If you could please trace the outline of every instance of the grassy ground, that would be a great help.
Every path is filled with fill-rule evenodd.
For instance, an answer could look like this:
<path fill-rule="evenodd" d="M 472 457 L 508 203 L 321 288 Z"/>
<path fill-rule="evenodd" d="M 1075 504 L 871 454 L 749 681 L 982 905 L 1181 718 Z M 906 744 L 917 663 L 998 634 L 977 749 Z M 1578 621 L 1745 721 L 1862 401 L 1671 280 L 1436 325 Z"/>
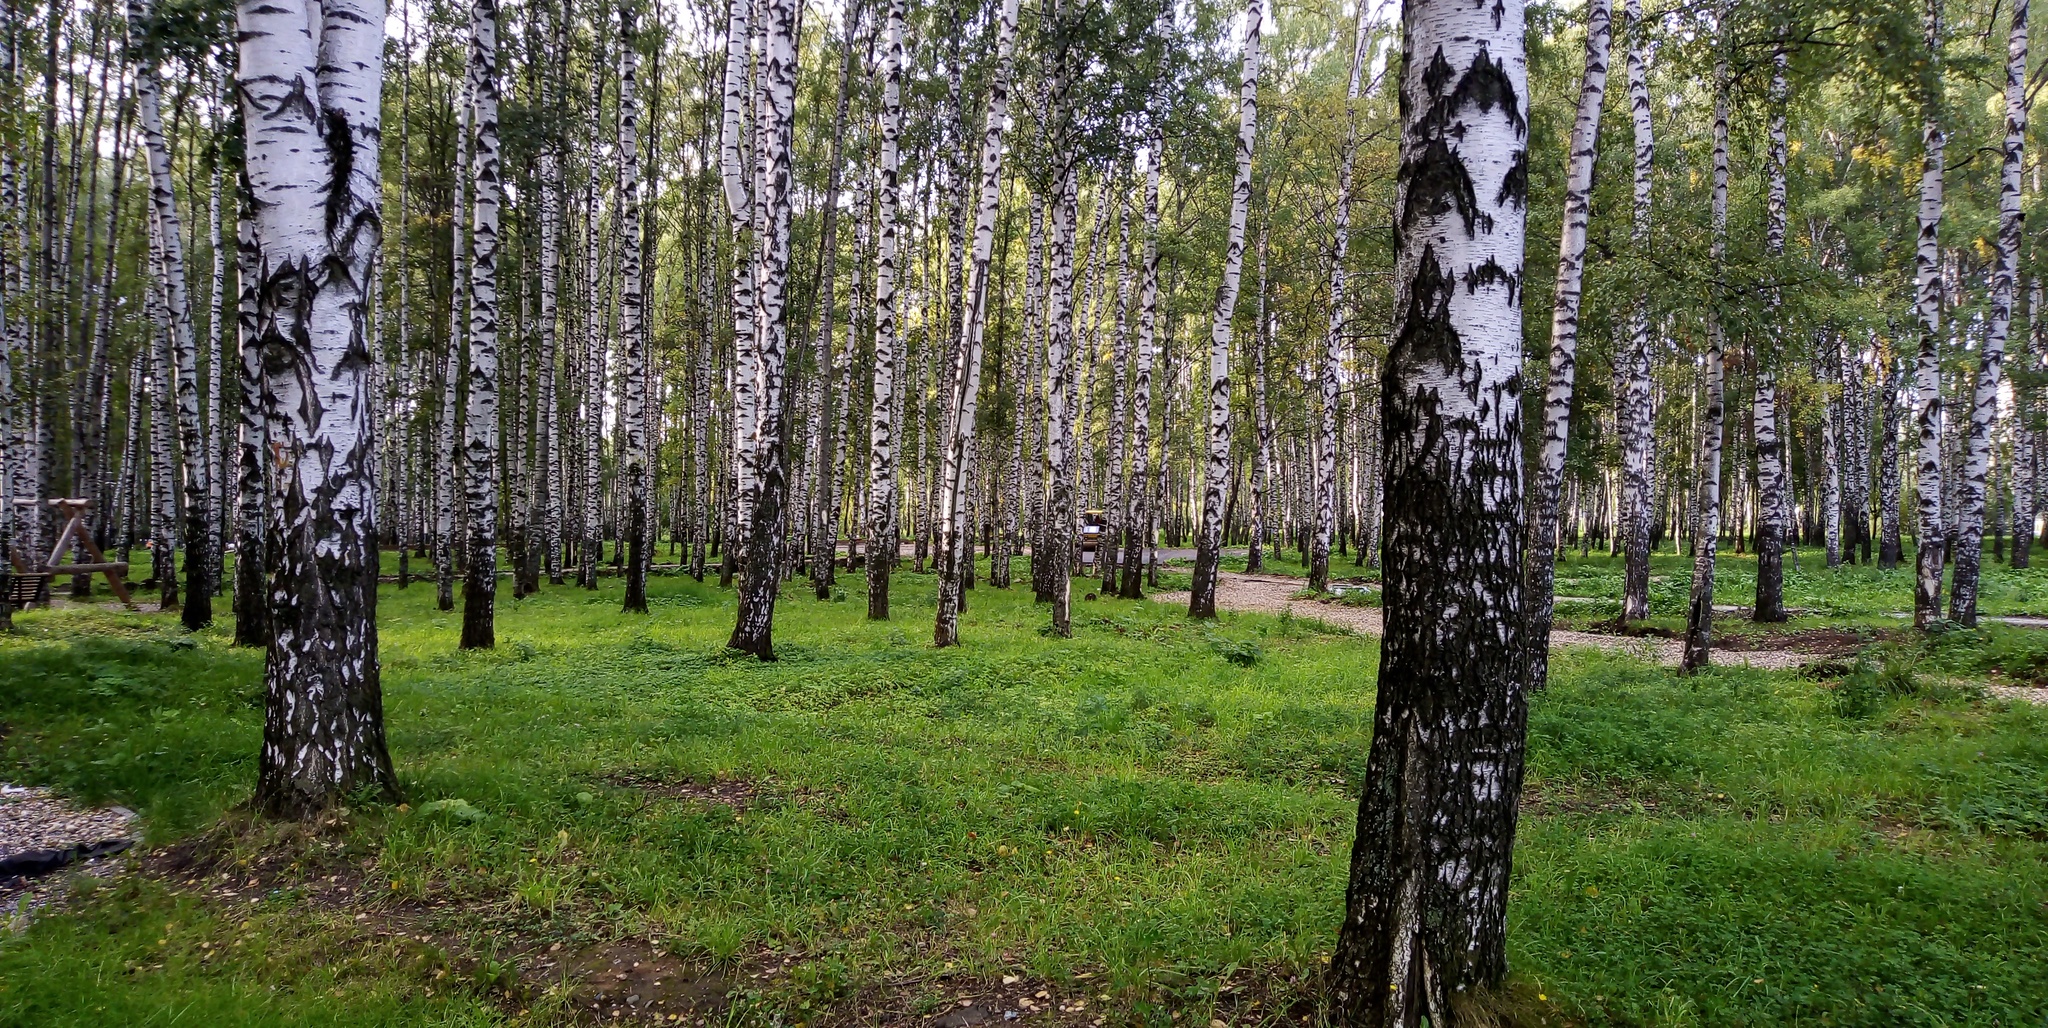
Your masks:
<path fill-rule="evenodd" d="M 1377 644 L 1298 620 L 1234 614 L 1206 626 L 1149 603 L 1077 602 L 1074 640 L 1048 639 L 1027 591 L 975 590 L 958 650 L 930 650 L 931 578 L 901 574 L 892 623 L 865 622 L 858 577 L 832 602 L 792 588 L 779 608 L 776 665 L 725 656 L 731 596 L 675 576 L 653 580 L 651 617 L 621 616 L 618 580 L 501 603 L 496 651 L 456 652 L 457 615 L 434 611 L 431 587 L 383 588 L 380 615 L 388 723 L 406 806 L 354 805 L 321 826 L 264 827 L 233 811 L 249 790 L 260 727 L 260 655 L 231 649 L 225 627 L 187 638 L 169 617 L 90 610 L 27 612 L 0 646 L 0 777 L 139 809 L 151 835 L 147 872 L 101 887 L 0 945 L 0 1025 L 550 1025 L 656 1006 L 715 1024 L 912 1023 L 965 997 L 990 1010 L 1032 1001 L 1060 1024 L 1300 1023 L 1334 937 L 1372 709 Z M 1529 784 L 1511 903 L 1511 962 L 1530 1024 L 2036 1024 L 2048 1001 L 2048 709 L 1989 703 L 1923 673 L 2048 670 L 2043 646 L 2005 632 L 1896 645 L 1833 682 L 1729 668 L 1688 681 L 1615 654 L 1564 654 L 1531 715 Z M 1575 558 L 1563 581 L 1608 571 Z"/>

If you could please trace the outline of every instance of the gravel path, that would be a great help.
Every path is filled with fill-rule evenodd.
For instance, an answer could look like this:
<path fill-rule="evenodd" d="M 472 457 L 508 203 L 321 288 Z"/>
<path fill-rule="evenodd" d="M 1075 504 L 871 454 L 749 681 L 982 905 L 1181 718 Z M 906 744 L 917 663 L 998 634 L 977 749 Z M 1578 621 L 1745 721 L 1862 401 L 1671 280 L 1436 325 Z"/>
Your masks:
<path fill-rule="evenodd" d="M 134 840 L 137 815 L 122 807 L 82 810 L 45 789 L 17 787 L 0 783 L 0 860 L 35 851 L 63 850 L 118 840 Z M 56 872 L 33 878 L 0 878 L 0 927 L 23 928 L 36 910 L 63 896 L 79 874 L 105 878 L 117 871 L 123 862 L 117 854 L 73 863 Z"/>
<path fill-rule="evenodd" d="M 1292 599 L 1293 594 L 1304 588 L 1304 580 L 1224 572 L 1219 582 L 1218 605 L 1225 609 L 1278 613 L 1289 610 L 1296 617 L 1309 617 L 1371 635 L 1382 634 L 1381 609 Z M 1552 648 L 1587 646 L 1627 653 L 1668 666 L 1679 666 L 1683 645 L 1678 640 L 1649 637 L 1629 637 L 1558 629 L 1552 632 Z M 1712 656 L 1716 664 L 1745 664 L 1773 670 L 1791 669 L 1828 657 L 1781 650 L 1739 651 L 1716 649 Z M 1153 594 L 1155 602 L 1184 605 L 1189 601 L 1186 591 Z"/>

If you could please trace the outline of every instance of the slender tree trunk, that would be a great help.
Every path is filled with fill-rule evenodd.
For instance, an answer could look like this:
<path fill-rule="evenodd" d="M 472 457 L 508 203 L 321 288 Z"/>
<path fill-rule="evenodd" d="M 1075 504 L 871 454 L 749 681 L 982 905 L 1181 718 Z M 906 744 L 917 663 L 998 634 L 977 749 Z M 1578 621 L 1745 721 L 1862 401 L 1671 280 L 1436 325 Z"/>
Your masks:
<path fill-rule="evenodd" d="M 1708 304 L 1708 346 L 1703 370 L 1705 397 L 1694 548 L 1694 565 L 1682 667 L 1689 674 L 1709 664 L 1717 551 L 1721 511 L 1721 467 L 1725 430 L 1725 335 L 1718 302 Z M 1731 0 L 1717 8 L 1717 49 L 1710 214 L 1711 220 L 1710 262 L 1718 275 L 1724 266 L 1727 236 L 1729 81 L 1726 52 L 1732 4 Z M 1637 2 L 1630 0 L 1632 18 Z"/>
<path fill-rule="evenodd" d="M 1626 358 L 1627 375 L 1617 404 L 1624 452 L 1619 527 L 1624 557 L 1623 622 L 1647 618 L 1651 540 L 1652 459 L 1654 412 L 1651 386 L 1650 321 L 1646 291 L 1639 285 L 1629 310 Z M 1637 3 L 1627 7 L 1631 27 L 1627 68 L 1634 139 L 1632 248 L 1646 257 L 1650 246 L 1654 148 L 1653 125 L 1647 71 L 1647 31 Z"/>
<path fill-rule="evenodd" d="M 998 17 L 993 76 L 990 82 L 977 180 L 978 196 L 954 365 L 951 370 L 950 429 L 942 456 L 939 516 L 941 533 L 937 564 L 939 581 L 933 645 L 943 647 L 957 644 L 963 570 L 973 563 L 971 525 L 964 510 L 972 487 L 970 467 L 974 445 L 990 272 L 1000 194 L 1003 127 L 1008 115 L 1010 52 L 1017 28 L 1019 0 L 1004 0 Z"/>
<path fill-rule="evenodd" d="M 1150 440 L 1152 378 L 1159 299 L 1159 188 L 1165 136 L 1156 122 L 1148 138 L 1144 193 L 1144 236 L 1130 426 L 1133 474 L 1127 492 L 1126 529 L 1120 597 L 1128 599 L 1142 599 L 1141 570 L 1155 508 L 1146 501 L 1158 472 Z M 1255 535 L 1252 544 L 1255 552 L 1259 544 Z"/>
<path fill-rule="evenodd" d="M 1753 620 L 1763 623 L 1785 622 L 1782 561 L 1788 525 L 1788 463 L 1774 366 L 1785 344 L 1779 288 L 1774 285 L 1766 289 L 1766 320 L 1772 352 L 1759 354 L 1753 408 L 1757 475 L 1760 504 L 1756 548 L 1758 560 Z M 1782 259 L 1786 230 L 1786 189 L 1787 135 L 1786 131 L 1787 53 L 1781 41 L 1773 53 L 1773 75 L 1769 86 L 1770 140 L 1767 156 L 1767 211 L 1765 247 L 1766 259 L 1774 264 Z"/>
<path fill-rule="evenodd" d="M 812 425 L 815 442 L 813 498 L 808 510 L 810 567 L 815 598 L 828 600 L 833 583 L 837 546 L 837 467 L 840 452 L 838 427 L 845 422 L 841 408 L 848 394 L 831 386 L 839 366 L 833 344 L 837 244 L 838 200 L 842 190 L 842 152 L 852 92 L 856 37 L 863 7 L 858 5 L 846 11 L 838 94 L 828 152 L 827 179 L 819 252 L 820 277 L 817 305 L 819 324 L 814 351 L 816 409 Z M 853 349 L 855 334 L 849 330 L 847 350 Z"/>
<path fill-rule="evenodd" d="M 1229 352 L 1244 249 L 1244 240 L 1251 190 L 1252 155 L 1257 128 L 1257 94 L 1263 0 L 1247 0 L 1240 86 L 1236 171 L 1221 282 L 1219 286 L 1211 332 L 1208 392 L 1207 470 L 1189 610 L 1190 617 L 1214 618 L 1223 534 L 1225 490 L 1229 474 L 1230 436 L 1230 397 Z"/>
<path fill-rule="evenodd" d="M 2028 34 L 2028 0 L 2013 0 L 2008 43 L 2005 126 L 2000 196 L 2000 226 L 1996 240 L 1986 334 L 1982 342 L 1961 481 L 1961 505 L 1949 618 L 1967 627 L 1976 626 L 1978 585 L 1993 423 L 1996 417 L 2004 351 L 2012 319 L 2022 229 L 2021 182 L 2028 99 L 2026 89 Z"/>
<path fill-rule="evenodd" d="M 271 509 L 272 573 L 269 611 L 274 632 L 265 670 L 266 718 L 254 804 L 277 816 L 302 816 L 365 790 L 391 798 L 398 792 L 384 738 L 376 624 L 376 543 L 369 362 L 361 357 L 368 330 L 368 286 L 379 241 L 378 129 L 385 12 L 378 0 L 327 0 L 308 33 L 309 12 L 295 0 L 247 0 L 239 7 L 240 90 L 248 128 L 247 165 L 261 264 L 255 288 L 268 445 L 278 470 Z"/>
<path fill-rule="evenodd" d="M 898 359 L 897 306 L 898 213 L 901 199 L 898 178 L 898 145 L 902 116 L 900 93 L 905 61 L 904 42 L 905 0 L 887 0 L 879 161 L 878 246 L 875 295 L 876 311 L 871 391 L 869 484 L 867 531 L 868 618 L 875 620 L 888 620 L 890 575 L 896 559 L 894 512 L 897 492 L 894 400 Z"/>
<path fill-rule="evenodd" d="M 1522 589 L 1521 283 L 1526 201 L 1527 94 L 1523 7 L 1413 0 L 1404 7 L 1403 128 L 1394 221 L 1398 228 L 1396 322 L 1382 380 L 1386 479 L 1385 614 L 1375 722 L 1349 876 L 1346 913 L 1332 962 L 1330 999 L 1337 1024 L 1411 1027 L 1462 1023 L 1462 1007 L 1505 977 L 1506 908 L 1526 724 Z"/>
<path fill-rule="evenodd" d="M 643 230 L 638 129 L 638 65 L 636 12 L 632 1 L 619 5 L 619 72 L 618 127 L 619 194 L 617 223 L 623 235 L 620 251 L 620 285 L 616 292 L 621 350 L 621 418 L 624 440 L 619 471 L 625 485 L 624 542 L 626 549 L 624 611 L 646 613 L 646 538 L 649 522 L 648 356 L 642 331 L 643 308 L 642 277 Z"/>
<path fill-rule="evenodd" d="M 1587 9 L 1587 41 L 1580 99 L 1572 137 L 1555 294 L 1542 443 L 1529 519 L 1524 600 L 1527 614 L 1524 627 L 1530 692 L 1547 687 L 1547 658 L 1553 610 L 1559 503 L 1575 384 L 1576 355 L 1591 193 L 1595 169 L 1600 113 L 1607 80 L 1611 31 L 1611 0 L 1592 0 Z M 1629 0 L 1626 8 L 1630 38 L 1629 65 L 1632 103 L 1641 102 L 1641 118 L 1648 119 L 1646 87 L 1638 98 L 1633 86 L 1646 49 L 1639 0 Z M 1649 141 L 1638 138 L 1638 150 Z"/>
<path fill-rule="evenodd" d="M 1915 426 L 1919 441 L 1916 489 L 1919 526 L 1916 541 L 1915 626 L 1924 628 L 1941 616 L 1942 567 L 1944 559 L 1942 428 L 1944 423 L 1940 365 L 1941 311 L 1945 288 L 1938 235 L 1943 207 L 1945 131 L 1941 128 L 1943 113 L 1940 54 L 1941 41 L 1940 0 L 1927 0 L 1925 23 L 1929 62 L 1922 108 L 1923 167 L 1920 194 L 1916 256 L 1916 314 L 1921 325 L 1915 369 Z"/>
<path fill-rule="evenodd" d="M 211 558 L 206 546 L 212 535 L 208 451 L 202 430 L 196 346 L 184 259 L 184 242 L 175 198 L 169 145 L 161 121 L 157 70 L 152 60 L 145 60 L 135 68 L 136 95 L 150 177 L 150 202 L 159 231 L 159 255 L 163 294 L 170 323 L 179 443 L 183 461 L 183 542 L 186 549 L 186 587 L 181 622 L 188 631 L 200 630 L 212 622 Z M 149 13 L 142 0 L 129 0 L 130 38 L 139 40 Z"/>
<path fill-rule="evenodd" d="M 496 590 L 499 435 L 499 385 L 497 257 L 499 249 L 500 161 L 498 129 L 498 0 L 471 0 L 471 44 L 468 77 L 473 106 L 471 142 L 471 243 L 466 415 L 464 437 L 465 500 L 468 513 L 468 545 L 461 648 L 492 648 L 495 643 L 494 603 Z"/>
<path fill-rule="evenodd" d="M 1317 503 L 1315 533 L 1309 561 L 1308 588 L 1321 593 L 1328 588 L 1331 541 L 1336 528 L 1336 451 L 1346 319 L 1345 269 L 1349 249 L 1351 193 L 1357 144 L 1357 102 L 1360 92 L 1369 26 L 1368 5 L 1360 2 L 1357 9 L 1345 112 L 1345 138 L 1339 164 L 1331 259 L 1329 324 L 1319 373 L 1321 422 L 1316 454 L 1315 483 Z M 1261 544 L 1256 531 L 1249 544 L 1255 554 Z M 1595 0 L 1596 6 L 1605 9 L 1608 0 Z M 1262 240 L 1261 265 L 1266 260 Z M 1263 466 L 1255 471 L 1255 478 L 1263 473 Z M 1253 487 L 1262 492 L 1261 483 Z"/>
<path fill-rule="evenodd" d="M 457 154 L 452 176 L 456 190 L 451 224 L 453 272 L 451 277 L 448 348 L 442 367 L 435 474 L 437 606 L 443 612 L 454 610 L 455 494 L 459 464 L 455 438 L 458 389 L 465 325 L 463 300 L 469 278 L 470 245 L 465 221 L 470 211 L 470 158 L 474 105 L 467 74 L 460 93 L 457 123 Z"/>

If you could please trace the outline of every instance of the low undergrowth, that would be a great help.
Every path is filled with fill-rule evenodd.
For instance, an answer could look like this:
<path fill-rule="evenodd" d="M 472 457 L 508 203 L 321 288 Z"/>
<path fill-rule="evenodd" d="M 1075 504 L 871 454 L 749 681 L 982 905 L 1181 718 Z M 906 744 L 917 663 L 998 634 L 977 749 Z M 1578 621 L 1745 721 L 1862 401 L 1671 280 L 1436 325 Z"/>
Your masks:
<path fill-rule="evenodd" d="M 431 586 L 384 587 L 380 612 L 387 714 L 405 805 L 352 805 L 314 827 L 264 825 L 240 815 L 261 730 L 259 655 L 230 649 L 225 627 L 187 638 L 168 617 L 86 610 L 26 613 L 0 648 L 0 776 L 142 811 L 150 836 L 140 868 L 0 944 L 0 1024 L 419 1025 L 561 1024 L 619 1017 L 722 1024 L 920 1024 L 944 1006 L 1079 1025 L 1300 1024 L 1333 943 L 1373 711 L 1377 642 L 1302 620 L 1235 614 L 1204 624 L 1150 602 L 1076 601 L 1074 640 L 1048 639 L 1027 588 L 971 591 L 959 649 L 930 650 L 931 578 L 898 575 L 894 622 L 867 623 L 856 577 L 836 603 L 791 588 L 778 608 L 778 663 L 763 665 L 723 652 L 733 601 L 713 585 L 657 576 L 648 617 L 619 615 L 619 582 L 501 601 L 497 650 L 457 652 L 458 614 L 435 611 Z M 1510 913 L 1517 1018 L 1559 1024 L 2024 1024 L 2048 1003 L 2048 711 L 1900 684 L 1883 661 L 1810 677 L 1726 667 L 1690 680 L 1613 653 L 1566 652 L 1531 712 L 1529 780 Z M 2032 668 L 2032 643 L 1993 631 L 1941 637 L 1905 660 L 1913 675 Z"/>

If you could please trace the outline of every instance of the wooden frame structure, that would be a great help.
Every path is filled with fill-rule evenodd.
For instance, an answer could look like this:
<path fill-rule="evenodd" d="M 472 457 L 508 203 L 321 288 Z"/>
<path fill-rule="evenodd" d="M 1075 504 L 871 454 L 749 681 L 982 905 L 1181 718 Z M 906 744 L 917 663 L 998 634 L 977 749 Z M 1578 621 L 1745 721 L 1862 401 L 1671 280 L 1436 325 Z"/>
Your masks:
<path fill-rule="evenodd" d="M 127 608 L 136 608 L 122 579 L 129 567 L 128 563 L 108 561 L 87 529 L 86 517 L 93 504 L 89 498 L 59 498 L 40 502 L 66 515 L 64 524 L 47 559 L 35 568 L 25 565 L 17 554 L 12 561 L 18 579 L 39 579 L 40 602 L 48 603 L 50 581 L 56 576 L 104 574 L 112 592 Z M 61 563 L 74 548 L 82 548 L 93 561 L 78 563 Z M 16 505 L 34 508 L 40 501 L 17 497 Z M 15 583 L 10 583 L 10 592 L 15 588 Z"/>

